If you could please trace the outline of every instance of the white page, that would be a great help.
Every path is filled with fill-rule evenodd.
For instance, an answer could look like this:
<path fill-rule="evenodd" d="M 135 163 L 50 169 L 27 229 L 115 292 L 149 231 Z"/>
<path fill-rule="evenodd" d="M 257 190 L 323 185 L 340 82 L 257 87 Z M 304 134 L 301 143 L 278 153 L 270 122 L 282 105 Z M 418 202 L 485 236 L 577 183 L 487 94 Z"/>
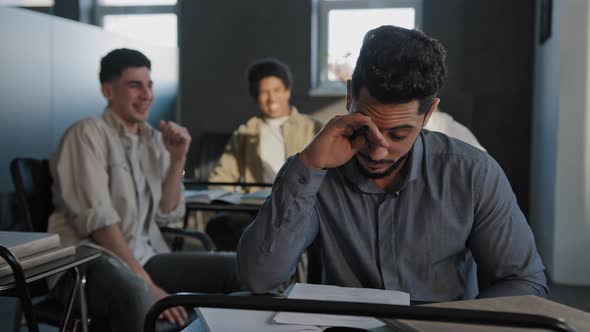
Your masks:
<path fill-rule="evenodd" d="M 209 203 L 213 200 L 222 196 L 229 194 L 230 193 L 222 189 L 209 189 L 211 190 L 205 189 L 207 190 L 185 190 L 184 196 L 186 202 L 204 203 Z"/>
<path fill-rule="evenodd" d="M 410 305 L 410 298 L 408 293 L 397 291 L 362 288 L 353 288 L 333 286 L 306 284 L 302 284 L 296 283 L 289 291 L 287 298 L 292 299 L 321 300 L 329 301 L 358 302 L 382 304 Z M 296 313 L 288 312 L 279 312 L 274 318 L 273 322 L 291 324 L 300 324 L 324 326 L 336 326 L 353 327 L 367 329 L 371 329 L 385 325 L 375 318 L 369 317 L 317 314 Z"/>
<path fill-rule="evenodd" d="M 208 308 L 195 308 L 195 309 L 207 332 L 293 332 L 298 331 L 321 332 L 323 328 L 315 326 L 278 324 L 273 322 L 272 319 L 276 312 L 266 311 Z"/>

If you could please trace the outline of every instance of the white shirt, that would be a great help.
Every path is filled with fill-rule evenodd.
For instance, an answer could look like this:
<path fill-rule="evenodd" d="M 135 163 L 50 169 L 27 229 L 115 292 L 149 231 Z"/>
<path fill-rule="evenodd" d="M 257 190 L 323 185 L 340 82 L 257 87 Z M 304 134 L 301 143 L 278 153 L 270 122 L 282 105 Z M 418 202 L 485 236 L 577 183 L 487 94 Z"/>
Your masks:
<path fill-rule="evenodd" d="M 263 175 L 263 181 L 266 183 L 272 183 L 278 172 L 286 160 L 285 144 L 281 129 L 282 124 L 288 119 L 288 115 L 284 117 L 276 118 L 265 118 L 260 130 L 260 155 L 262 163 Z"/>
<path fill-rule="evenodd" d="M 431 116 L 427 124 L 424 128 L 431 131 L 441 132 L 449 136 L 463 141 L 483 151 L 487 150 L 482 147 L 472 132 L 466 127 L 460 123 L 454 120 L 452 116 L 437 109 Z"/>
<path fill-rule="evenodd" d="M 133 235 L 136 239 L 135 246 L 131 247 L 134 257 L 143 265 L 156 253 L 149 242 L 149 218 L 153 204 L 152 196 L 147 185 L 146 179 L 141 168 L 139 152 L 141 143 L 137 135 L 127 134 L 131 141 L 131 148 L 128 155 L 130 165 L 133 177 L 135 183 L 139 216 L 138 214 L 139 221 L 135 224 L 136 228 Z"/>

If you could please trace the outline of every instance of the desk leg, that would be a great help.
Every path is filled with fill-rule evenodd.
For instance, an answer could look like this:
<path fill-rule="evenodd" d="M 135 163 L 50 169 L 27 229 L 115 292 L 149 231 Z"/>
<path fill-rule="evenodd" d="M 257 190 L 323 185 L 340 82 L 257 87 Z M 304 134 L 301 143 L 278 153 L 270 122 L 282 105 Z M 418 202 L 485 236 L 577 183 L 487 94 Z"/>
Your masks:
<path fill-rule="evenodd" d="M 81 280 L 79 292 L 80 309 L 80 313 L 82 330 L 84 332 L 88 332 L 88 321 L 87 304 L 85 295 L 86 290 L 86 286 L 87 280 L 85 275 L 82 275 Z"/>
<path fill-rule="evenodd" d="M 33 313 L 33 308 L 31 299 L 27 284 L 24 276 L 24 272 L 17 258 L 13 254 L 13 253 L 4 246 L 0 245 L 0 255 L 11 267 L 15 281 L 17 295 L 21 303 L 23 313 L 24 313 L 29 332 L 39 332 L 37 321 Z"/>
<path fill-rule="evenodd" d="M 61 325 L 60 332 L 66 332 L 68 328 L 69 322 L 71 315 L 71 313 L 77 292 L 80 286 L 80 273 L 77 267 L 69 270 L 67 273 L 72 273 L 74 276 L 74 284 L 71 291 L 68 302 L 65 314 Z"/>

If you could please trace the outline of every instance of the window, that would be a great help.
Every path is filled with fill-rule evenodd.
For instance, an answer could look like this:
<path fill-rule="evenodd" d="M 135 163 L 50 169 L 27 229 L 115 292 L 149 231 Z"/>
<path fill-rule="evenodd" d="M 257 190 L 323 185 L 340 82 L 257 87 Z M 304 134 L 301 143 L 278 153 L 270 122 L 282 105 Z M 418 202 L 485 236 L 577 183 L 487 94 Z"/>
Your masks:
<path fill-rule="evenodd" d="M 0 0 L 0 6 L 10 6 L 31 7 L 50 7 L 54 5 L 54 0 Z"/>
<path fill-rule="evenodd" d="M 342 82 L 352 74 L 365 33 L 371 29 L 383 25 L 395 25 L 410 29 L 419 28 L 421 22 L 422 0 L 312 0 L 314 10 L 312 20 L 312 90 L 309 94 L 317 96 L 340 96 L 345 95 L 345 84 Z"/>
<path fill-rule="evenodd" d="M 178 47 L 177 34 L 178 27 L 177 25 L 176 0 L 98 0 L 95 11 L 95 20 L 98 25 L 103 26 L 105 30 L 117 33 L 139 40 L 165 47 Z"/>
<path fill-rule="evenodd" d="M 165 5 L 175 5 L 177 2 L 177 0 L 98 0 L 98 5 L 109 6 L 144 6 Z"/>

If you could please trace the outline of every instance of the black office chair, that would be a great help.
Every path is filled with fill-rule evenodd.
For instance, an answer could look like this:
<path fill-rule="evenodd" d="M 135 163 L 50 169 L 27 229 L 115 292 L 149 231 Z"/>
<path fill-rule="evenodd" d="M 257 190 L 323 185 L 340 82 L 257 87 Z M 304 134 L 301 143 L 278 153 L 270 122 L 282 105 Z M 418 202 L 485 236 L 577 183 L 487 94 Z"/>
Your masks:
<path fill-rule="evenodd" d="M 195 139 L 190 156 L 194 157 L 193 163 L 194 163 L 193 174 L 194 180 L 204 182 L 208 181 L 209 176 L 217 164 L 232 133 L 216 133 L 210 132 L 208 133 L 203 133 Z"/>
<path fill-rule="evenodd" d="M 47 232 L 49 218 L 54 209 L 51 189 L 52 181 L 48 159 L 16 158 L 11 161 L 10 169 L 16 195 L 24 216 L 24 222 L 16 227 L 21 231 Z M 60 326 L 65 308 L 55 300 L 45 299 L 35 305 L 34 310 L 37 320 L 41 323 L 53 326 Z M 204 250 L 211 251 L 215 250 L 215 246 L 210 237 L 203 233 L 167 227 L 162 227 L 161 230 L 164 235 L 170 235 L 174 240 L 172 246 L 172 250 L 181 250 L 184 242 L 178 239 L 191 238 L 201 242 Z M 45 281 L 31 285 L 30 289 L 32 297 L 45 297 L 49 291 Z M 19 306 L 16 311 L 15 318 L 14 330 L 18 331 L 22 315 Z M 92 325 L 102 326 L 100 322 L 90 320 Z"/>

